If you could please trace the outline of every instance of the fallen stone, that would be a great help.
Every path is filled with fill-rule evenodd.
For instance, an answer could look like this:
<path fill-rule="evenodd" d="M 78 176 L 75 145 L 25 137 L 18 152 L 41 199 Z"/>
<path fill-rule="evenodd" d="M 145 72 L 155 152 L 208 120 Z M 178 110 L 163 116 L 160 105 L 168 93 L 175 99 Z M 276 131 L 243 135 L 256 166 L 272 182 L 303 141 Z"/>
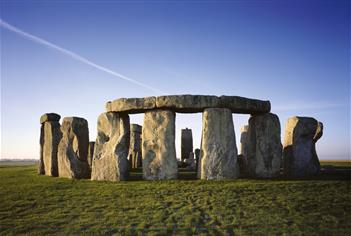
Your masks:
<path fill-rule="evenodd" d="M 142 135 L 142 150 L 143 158 L 142 162 L 144 179 L 149 180 L 155 180 L 176 179 L 178 174 L 175 144 L 175 113 L 167 110 L 153 110 L 145 113 Z"/>
<path fill-rule="evenodd" d="M 181 130 L 181 160 L 183 161 L 188 158 L 190 153 L 193 152 L 193 145 L 192 130 L 187 128 Z"/>
<path fill-rule="evenodd" d="M 90 178 L 90 169 L 87 161 L 89 142 L 89 138 L 88 123 L 85 119 L 77 117 L 65 117 L 62 124 L 61 128 L 62 134 L 62 138 L 59 144 L 58 151 L 58 173 L 60 177 L 73 178 L 81 179 L 82 178 Z"/>
<path fill-rule="evenodd" d="M 156 98 L 154 97 L 145 97 L 143 98 L 122 98 L 115 100 L 111 102 L 107 102 L 106 107 L 107 112 L 123 112 L 131 114 L 138 113 L 142 113 L 146 111 L 147 110 L 155 109 L 156 107 Z"/>
<path fill-rule="evenodd" d="M 185 163 L 187 167 L 185 167 L 189 170 L 196 170 L 196 164 L 194 154 L 195 153 L 191 152 L 189 153 L 189 157 L 185 159 Z"/>
<path fill-rule="evenodd" d="M 101 113 L 98 119 L 97 128 L 98 133 L 95 145 L 91 179 L 94 180 L 115 181 L 126 180 L 129 174 L 128 169 L 128 155 L 130 139 L 130 124 L 129 115 L 112 112 Z"/>
<path fill-rule="evenodd" d="M 280 176 L 280 170 L 282 158 L 282 149 L 281 138 L 280 134 L 281 132 L 279 119 L 277 115 L 270 113 L 265 113 L 267 114 L 253 115 L 249 120 L 249 126 L 247 131 L 246 146 L 245 144 L 243 155 L 248 168 L 248 173 L 250 177 L 259 178 L 272 178 Z"/>
<path fill-rule="evenodd" d="M 289 177 L 295 178 L 299 178 L 308 177 L 314 175 L 318 173 L 320 169 L 320 165 L 316 151 L 315 144 L 323 134 L 323 124 L 315 119 L 308 117 L 299 117 L 295 116 L 288 119 L 285 129 L 284 145 L 283 156 L 283 160 L 284 174 Z"/>
<path fill-rule="evenodd" d="M 59 122 L 59 121 L 61 117 L 59 114 L 53 113 L 47 113 L 43 114 L 40 118 L 40 123 L 43 124 L 43 123 L 48 121 Z"/>
<path fill-rule="evenodd" d="M 201 156 L 201 179 L 211 180 L 232 179 L 238 178 L 239 174 L 239 168 L 237 160 L 237 152 L 234 129 L 232 114 L 229 109 L 221 108 L 210 108 L 204 110 L 202 121 L 202 133 Z"/>

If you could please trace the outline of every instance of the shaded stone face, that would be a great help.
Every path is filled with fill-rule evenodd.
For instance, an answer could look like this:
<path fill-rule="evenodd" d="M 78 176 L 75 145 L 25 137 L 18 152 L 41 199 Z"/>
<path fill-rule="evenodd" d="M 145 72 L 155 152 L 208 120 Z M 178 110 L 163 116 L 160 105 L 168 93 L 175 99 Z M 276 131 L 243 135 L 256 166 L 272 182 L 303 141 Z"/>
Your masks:
<path fill-rule="evenodd" d="M 323 124 L 319 122 L 313 118 L 307 117 L 292 117 L 288 119 L 285 129 L 284 145 L 283 158 L 284 174 L 290 177 L 295 177 L 299 178 L 306 177 L 317 174 L 320 169 L 320 165 L 316 151 L 315 144 L 322 135 L 323 133 Z"/>
<path fill-rule="evenodd" d="M 76 117 L 66 117 L 63 121 L 61 128 L 62 134 L 62 138 L 59 144 L 58 151 L 58 173 L 60 177 L 73 178 L 90 178 L 90 169 L 87 160 L 88 151 L 89 143 L 89 138 L 88 123 L 85 119 Z"/>
<path fill-rule="evenodd" d="M 129 116 L 125 114 L 121 114 L 113 112 L 107 112 L 101 114 L 98 119 L 97 128 L 97 138 L 95 144 L 91 180 L 107 180 L 112 181 L 127 180 L 129 173 L 128 160 L 127 160 L 129 148 L 130 136 L 130 125 Z"/>
<path fill-rule="evenodd" d="M 106 111 L 132 113 L 141 113 L 155 109 L 163 109 L 183 113 L 191 113 L 202 112 L 208 108 L 228 108 L 231 112 L 247 114 L 255 114 L 266 113 L 270 111 L 270 102 L 236 96 L 220 96 L 222 97 L 203 95 L 171 95 L 167 96 L 152 97 L 138 98 L 122 98 L 106 103 Z"/>
<path fill-rule="evenodd" d="M 188 158 L 190 153 L 193 152 L 193 145 L 192 130 L 187 128 L 181 130 L 181 160 L 183 161 Z"/>
<path fill-rule="evenodd" d="M 45 122 L 51 121 L 55 122 L 59 122 L 59 121 L 61 117 L 59 114 L 53 113 L 47 113 L 43 114 L 40 118 L 40 123 L 43 124 Z"/>
<path fill-rule="evenodd" d="M 39 168 L 38 170 L 39 174 L 45 174 L 49 176 L 58 176 L 58 161 L 57 157 L 58 151 L 58 146 L 61 139 L 62 135 L 59 122 L 60 116 L 54 113 L 47 113 L 42 116 L 40 120 L 41 120 L 40 147 L 40 155 Z"/>
<path fill-rule="evenodd" d="M 87 161 L 89 165 L 90 168 L 92 168 L 92 164 L 93 156 L 94 152 L 95 142 L 89 142 L 88 154 Z"/>
<path fill-rule="evenodd" d="M 135 168 L 142 167 L 142 157 L 141 140 L 142 126 L 135 124 L 131 124 L 130 140 L 129 159 L 130 164 L 131 168 Z"/>
<path fill-rule="evenodd" d="M 242 177 L 246 177 L 248 174 L 248 167 L 247 158 L 244 157 L 244 153 L 248 151 L 246 151 L 248 144 L 248 130 L 249 126 L 248 125 L 244 125 L 246 126 L 241 127 L 241 132 L 240 145 L 241 143 L 240 151 L 240 155 L 238 155 L 238 159 L 240 171 L 240 176 Z"/>
<path fill-rule="evenodd" d="M 217 108 L 211 108 L 205 110 L 203 114 L 202 123 L 201 164 L 201 179 L 213 180 L 230 179 L 236 179 L 239 175 L 239 167 L 237 161 L 237 152 L 232 114 L 229 109 Z"/>
<path fill-rule="evenodd" d="M 142 135 L 142 148 L 143 158 L 142 162 L 144 179 L 149 180 L 176 179 L 178 174 L 175 146 L 175 113 L 167 110 L 153 110 L 145 113 Z"/>
<path fill-rule="evenodd" d="M 156 98 L 156 107 L 159 108 L 163 108 L 173 110 L 171 111 L 186 113 L 201 112 L 205 109 L 211 107 L 217 107 L 220 105 L 219 98 L 216 96 L 191 95 L 172 95 L 170 96 L 161 96 Z"/>
<path fill-rule="evenodd" d="M 247 130 L 247 136 L 245 139 L 244 151 L 243 153 L 244 163 L 247 164 L 247 168 L 249 176 L 257 178 L 273 178 L 279 176 L 280 172 L 281 163 L 282 155 L 282 147 L 280 133 L 281 132 L 279 119 L 277 115 L 270 113 L 259 115 L 253 115 L 249 120 L 249 126 Z"/>
<path fill-rule="evenodd" d="M 58 146 L 61 139 L 62 135 L 59 122 L 46 122 L 42 125 L 44 125 L 44 136 L 43 155 L 45 174 L 51 176 L 58 176 L 58 161 L 57 157 L 58 151 Z"/>

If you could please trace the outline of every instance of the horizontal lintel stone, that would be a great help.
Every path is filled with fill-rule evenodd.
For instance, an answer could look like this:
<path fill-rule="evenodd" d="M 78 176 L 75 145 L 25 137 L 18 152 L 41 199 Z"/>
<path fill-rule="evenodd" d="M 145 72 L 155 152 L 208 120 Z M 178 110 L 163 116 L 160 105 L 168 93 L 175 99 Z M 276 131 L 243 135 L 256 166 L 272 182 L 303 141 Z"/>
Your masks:
<path fill-rule="evenodd" d="M 122 98 L 106 103 L 106 111 L 119 112 L 123 112 L 132 114 L 139 113 L 144 113 L 145 111 L 157 109 L 166 109 L 181 113 L 193 113 L 202 112 L 208 108 L 225 108 L 230 109 L 233 113 L 252 114 L 266 113 L 270 112 L 271 106 L 269 101 L 265 101 L 236 96 L 226 96 L 196 95 L 171 95 L 167 96 L 152 97 L 138 98 Z"/>

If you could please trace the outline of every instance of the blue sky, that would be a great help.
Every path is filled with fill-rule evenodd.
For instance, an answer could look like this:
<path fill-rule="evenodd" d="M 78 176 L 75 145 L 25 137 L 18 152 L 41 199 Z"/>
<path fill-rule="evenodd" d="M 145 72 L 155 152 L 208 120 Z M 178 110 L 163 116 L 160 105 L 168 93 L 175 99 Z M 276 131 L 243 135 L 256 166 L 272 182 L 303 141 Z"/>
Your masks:
<path fill-rule="evenodd" d="M 1 26 L 1 158 L 39 158 L 39 116 L 46 112 L 56 112 L 63 116 L 79 116 L 88 119 L 91 141 L 96 138 L 96 119 L 104 110 L 105 102 L 121 97 L 139 97 L 166 94 L 197 94 L 234 95 L 271 100 L 272 112 L 279 115 L 282 131 L 289 116 L 312 116 L 324 123 L 325 129 L 324 135 L 316 145 L 320 159 L 350 159 L 350 1 L 330 1 L 175 1 L 163 3 L 159 1 L 114 2 L 110 1 L 57 1 L 53 2 L 39 1 L 1 1 L 1 19 L 15 27 L 87 59 L 92 62 L 153 88 L 149 89 L 119 78 L 50 47 L 43 45 Z M 179 155 L 180 128 L 188 127 L 193 129 L 195 147 L 199 146 L 201 130 L 201 114 L 177 114 L 177 145 Z M 247 122 L 248 115 L 233 115 L 238 145 L 240 138 L 240 127 Z M 143 115 L 132 115 L 131 121 L 142 124 Z"/>

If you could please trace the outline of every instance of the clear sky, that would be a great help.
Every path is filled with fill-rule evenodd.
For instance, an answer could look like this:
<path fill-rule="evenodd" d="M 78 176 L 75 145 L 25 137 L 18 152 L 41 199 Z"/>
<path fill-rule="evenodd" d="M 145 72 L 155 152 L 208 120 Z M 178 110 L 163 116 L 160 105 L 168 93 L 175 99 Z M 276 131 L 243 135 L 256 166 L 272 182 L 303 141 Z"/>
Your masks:
<path fill-rule="evenodd" d="M 46 112 L 55 112 L 63 116 L 78 116 L 88 119 L 91 141 L 96 138 L 96 123 L 98 115 L 104 111 L 106 101 L 122 97 L 139 97 L 166 94 L 191 94 L 236 95 L 267 100 L 271 100 L 272 112 L 278 114 L 283 132 L 287 118 L 294 115 L 314 117 L 325 124 L 324 134 L 317 144 L 317 149 L 320 159 L 350 159 L 350 2 L 341 0 L 299 1 L 171 1 L 164 3 L 160 1 L 73 1 L 12 1 L 1 0 L 1 158 L 39 158 L 39 117 Z M 199 147 L 201 130 L 201 113 L 195 114 L 177 114 L 177 154 L 180 155 L 180 129 L 187 127 L 193 129 L 195 147 Z M 240 127 L 246 123 L 249 116 L 233 114 L 238 148 L 240 137 Z M 38 38 L 34 39 L 10 29 L 7 23 Z M 143 115 L 131 115 L 131 121 L 142 125 Z M 141 84 L 127 81 L 131 78 Z M 126 76 L 122 80 L 116 73 Z"/>

